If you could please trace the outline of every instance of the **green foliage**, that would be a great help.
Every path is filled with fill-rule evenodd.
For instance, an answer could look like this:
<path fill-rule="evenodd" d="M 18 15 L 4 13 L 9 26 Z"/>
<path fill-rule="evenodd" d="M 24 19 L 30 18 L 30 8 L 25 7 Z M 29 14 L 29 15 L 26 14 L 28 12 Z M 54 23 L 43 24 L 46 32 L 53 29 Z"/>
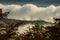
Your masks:
<path fill-rule="evenodd" d="M 19 37 L 22 38 L 20 40 L 60 40 L 60 26 L 57 25 L 56 24 L 54 26 L 46 26 L 46 27 L 37 24 L 35 26 L 32 26 L 32 28 L 29 28 L 29 31 L 27 31 L 27 33 L 21 35 L 24 35 L 22 37 Z M 24 36 L 24 37 L 23 37 Z"/>
<path fill-rule="evenodd" d="M 2 28 L 0 28 L 0 40 L 10 40 L 10 39 L 15 39 L 17 37 L 17 34 L 16 31 L 17 31 L 17 28 L 11 23 L 6 24 L 6 26 L 3 26 Z M 3 25 L 3 24 L 2 25 Z M 0 25 L 1 26 L 1 25 Z M 4 27 L 5 27 L 5 28 Z M 4 28 L 4 29 L 3 29 Z"/>
<path fill-rule="evenodd" d="M 60 40 L 60 27 L 59 23 L 55 23 L 54 26 L 47 26 L 45 27 L 41 25 L 37 24 L 34 25 L 36 26 L 31 26 L 33 27 L 28 29 L 30 30 L 25 31 L 27 32 L 19 35 L 16 33 L 18 26 L 18 24 L 14 25 L 12 23 L 8 23 L 5 28 L 6 29 L 0 29 L 0 40 Z M 1 24 L 0 26 L 2 26 Z M 17 26 L 17 27 L 16 28 L 16 26 Z"/>
<path fill-rule="evenodd" d="M 27 31 L 27 33 L 23 34 L 24 37 L 22 37 L 22 40 L 43 40 L 43 37 L 41 32 L 44 31 L 42 29 L 43 26 L 41 26 L 37 24 L 35 26 L 32 26 L 32 28 L 29 28 L 29 31 Z M 21 38 L 21 37 L 20 37 Z M 24 39 L 25 38 L 25 39 Z M 21 39 L 20 40 L 21 40 Z"/>

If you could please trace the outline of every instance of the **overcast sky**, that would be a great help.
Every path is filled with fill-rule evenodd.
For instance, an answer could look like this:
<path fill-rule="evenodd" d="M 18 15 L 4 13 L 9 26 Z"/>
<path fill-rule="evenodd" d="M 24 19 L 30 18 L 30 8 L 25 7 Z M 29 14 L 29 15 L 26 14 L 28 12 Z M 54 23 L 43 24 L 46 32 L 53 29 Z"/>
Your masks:
<path fill-rule="evenodd" d="M 60 0 L 0 0 L 0 3 L 5 4 L 25 4 L 30 3 L 38 5 L 46 5 L 44 6 L 51 5 L 58 5 L 59 7 L 60 3 Z"/>

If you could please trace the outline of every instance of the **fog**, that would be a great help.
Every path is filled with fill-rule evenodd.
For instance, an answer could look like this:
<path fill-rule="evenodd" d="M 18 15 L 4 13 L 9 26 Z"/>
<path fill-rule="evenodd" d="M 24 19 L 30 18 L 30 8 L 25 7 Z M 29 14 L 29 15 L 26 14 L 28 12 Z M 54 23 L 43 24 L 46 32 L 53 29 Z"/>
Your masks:
<path fill-rule="evenodd" d="M 47 7 L 39 7 L 33 4 L 26 4 L 22 6 L 20 5 L 13 5 L 15 4 L 8 5 L 0 4 L 0 8 L 4 9 L 3 10 L 3 12 L 10 11 L 10 15 L 9 13 L 8 18 L 13 19 L 26 20 L 39 20 L 43 19 L 41 20 L 53 21 L 54 16 L 55 17 L 59 18 L 60 16 L 60 6 L 57 6 L 51 5 Z"/>

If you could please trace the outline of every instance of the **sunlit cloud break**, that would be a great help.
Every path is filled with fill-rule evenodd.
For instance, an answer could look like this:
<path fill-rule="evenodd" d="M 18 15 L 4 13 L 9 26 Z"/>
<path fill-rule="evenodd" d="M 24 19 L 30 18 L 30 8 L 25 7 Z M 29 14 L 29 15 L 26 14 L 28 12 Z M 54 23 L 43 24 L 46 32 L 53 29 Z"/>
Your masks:
<path fill-rule="evenodd" d="M 51 21 L 53 17 L 58 17 L 59 19 L 60 15 L 60 6 L 57 6 L 51 5 L 47 7 L 39 7 L 33 4 L 26 4 L 22 6 L 20 5 L 13 5 L 15 4 L 8 5 L 0 4 L 0 8 L 4 9 L 3 10 L 3 12 L 11 10 L 10 15 L 9 13 L 8 18 L 14 19 L 25 20 L 39 20 L 44 19 L 42 20 L 47 20 Z"/>

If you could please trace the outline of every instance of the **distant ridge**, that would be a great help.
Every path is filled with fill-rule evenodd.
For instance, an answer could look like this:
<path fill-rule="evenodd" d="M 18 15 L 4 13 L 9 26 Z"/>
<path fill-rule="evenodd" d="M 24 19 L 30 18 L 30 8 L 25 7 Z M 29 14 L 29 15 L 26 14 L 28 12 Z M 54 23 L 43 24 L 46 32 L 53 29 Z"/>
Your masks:
<path fill-rule="evenodd" d="M 35 24 L 43 24 L 50 23 L 43 20 L 39 20 L 31 21 L 23 20 L 11 19 L 4 18 L 0 18 L 0 22 L 1 21 L 5 23 L 10 23 L 17 24 L 15 23 L 26 24 L 30 24 L 28 23 Z"/>

